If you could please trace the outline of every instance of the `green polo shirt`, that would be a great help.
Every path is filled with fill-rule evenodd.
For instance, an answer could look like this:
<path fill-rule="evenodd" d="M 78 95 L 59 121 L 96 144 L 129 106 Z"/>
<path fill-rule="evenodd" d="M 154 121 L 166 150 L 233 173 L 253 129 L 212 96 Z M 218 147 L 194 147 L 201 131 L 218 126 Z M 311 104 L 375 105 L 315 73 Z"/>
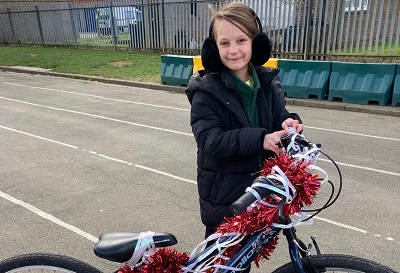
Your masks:
<path fill-rule="evenodd" d="M 241 79 L 232 72 L 231 72 L 233 76 L 236 88 L 237 88 L 242 98 L 244 106 L 244 109 L 250 121 L 252 127 L 259 127 L 258 111 L 257 102 L 256 104 L 257 93 L 260 87 L 260 83 L 255 70 L 253 66 L 250 65 L 250 80 L 247 82 L 242 81 Z"/>

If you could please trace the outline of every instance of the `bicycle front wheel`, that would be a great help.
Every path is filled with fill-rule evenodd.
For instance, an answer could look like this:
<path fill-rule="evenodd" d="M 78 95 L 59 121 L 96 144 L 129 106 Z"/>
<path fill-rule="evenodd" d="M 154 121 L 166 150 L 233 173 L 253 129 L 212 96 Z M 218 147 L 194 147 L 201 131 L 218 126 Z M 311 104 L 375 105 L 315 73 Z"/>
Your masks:
<path fill-rule="evenodd" d="M 307 273 L 321 272 L 332 273 L 397 273 L 397 272 L 385 266 L 369 260 L 353 256 L 336 254 L 322 254 L 324 255 L 319 255 L 302 258 L 302 262 L 304 266 Z M 292 263 L 289 263 L 284 265 L 272 272 L 273 273 L 298 273 Z"/>
<path fill-rule="evenodd" d="M 14 273 L 19 272 L 24 273 L 35 272 L 52 273 L 50 272 L 77 273 L 102 273 L 99 270 L 89 265 L 84 262 L 78 260 L 67 256 L 50 254 L 40 253 L 35 253 L 31 254 L 28 254 L 12 257 L 0 262 L 0 273 Z"/>

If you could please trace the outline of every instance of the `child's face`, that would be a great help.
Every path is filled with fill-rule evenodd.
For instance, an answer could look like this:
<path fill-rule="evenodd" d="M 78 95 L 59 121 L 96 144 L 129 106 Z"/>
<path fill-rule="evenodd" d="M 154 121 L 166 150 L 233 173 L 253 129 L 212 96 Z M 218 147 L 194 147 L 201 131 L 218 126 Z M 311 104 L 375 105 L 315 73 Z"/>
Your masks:
<path fill-rule="evenodd" d="M 221 60 L 224 65 L 231 70 L 240 78 L 247 82 L 249 73 L 248 70 L 248 65 L 251 59 L 252 51 L 252 39 L 237 27 L 233 24 L 226 20 L 222 19 L 215 22 L 215 32 L 216 42 Z"/>

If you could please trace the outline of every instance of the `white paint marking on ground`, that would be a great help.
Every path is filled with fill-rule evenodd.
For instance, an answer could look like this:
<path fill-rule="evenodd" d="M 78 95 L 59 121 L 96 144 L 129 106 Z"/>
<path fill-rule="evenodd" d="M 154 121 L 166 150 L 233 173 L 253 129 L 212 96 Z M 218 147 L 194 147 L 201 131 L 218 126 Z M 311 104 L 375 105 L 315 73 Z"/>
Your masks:
<path fill-rule="evenodd" d="M 59 92 L 76 95 L 96 98 L 104 100 L 114 101 L 118 102 L 134 104 L 147 106 L 174 110 L 181 111 L 191 111 L 188 109 L 179 108 L 160 105 L 143 103 L 139 102 L 124 100 L 109 98 L 101 96 L 94 95 L 75 92 L 56 89 L 40 87 L 25 85 L 7 82 L 0 82 L 0 83 L 5 84 L 36 89 L 48 90 L 49 91 Z M 381 139 L 396 141 L 400 141 L 400 139 L 385 137 L 370 135 L 358 133 L 350 132 L 339 130 L 323 128 L 310 126 L 305 126 L 305 128 L 334 132 L 346 134 L 356 135 L 366 137 Z"/>
<path fill-rule="evenodd" d="M 99 240 L 94 236 L 83 231 L 76 227 L 66 223 L 55 217 L 23 201 L 17 199 L 1 191 L 0 192 L 0 197 L 1 197 L 28 210 L 41 217 L 52 222 L 73 232 L 95 243 Z"/>
<path fill-rule="evenodd" d="M 314 220 L 315 219 L 329 223 L 333 225 L 339 226 L 344 228 L 359 232 L 364 233 L 364 234 L 368 232 L 367 231 L 354 227 L 344 224 L 324 218 L 318 216 L 314 216 Z"/>
<path fill-rule="evenodd" d="M 119 102 L 132 104 L 148 106 L 152 107 L 168 109 L 180 111 L 185 111 L 190 112 L 190 109 L 186 109 L 159 105 L 144 103 L 132 101 L 124 100 L 109 98 L 101 96 L 94 95 L 75 92 L 49 88 L 31 86 L 27 85 L 18 84 L 6 82 L 0 82 L 0 83 L 5 84 L 23 87 L 26 87 L 35 89 L 39 89 L 64 93 L 82 96 L 91 97 L 104 100 Z"/>
<path fill-rule="evenodd" d="M 357 133 L 350 132 L 338 130 L 332 129 L 321 128 L 319 127 L 305 126 L 305 128 L 311 128 L 311 129 L 327 131 L 341 133 L 345 134 L 356 135 L 364 137 L 374 138 L 378 139 L 382 139 L 396 141 L 400 141 L 400 139 L 386 137 L 370 135 Z"/>
<path fill-rule="evenodd" d="M 64 143 L 35 135 L 18 130 L 10 128 L 4 126 L 0 126 L 2 128 L 13 132 L 18 133 L 32 137 L 61 145 L 67 147 L 75 149 L 79 149 L 84 152 L 115 162 L 125 164 L 149 171 L 169 177 L 177 180 L 186 182 L 196 184 L 196 181 L 184 178 L 164 172 L 144 166 L 131 163 L 124 160 L 119 159 L 95 152 L 96 151 L 89 151 L 85 149 L 81 149 L 75 146 Z M 0 192 L 0 197 L 12 202 L 28 210 L 41 217 L 54 223 L 75 233 L 95 243 L 99 240 L 96 237 L 83 231 L 76 227 L 66 223 L 59 219 L 23 201 L 17 199 L 1 191 Z"/>
<path fill-rule="evenodd" d="M 172 107 L 143 103 L 131 101 L 107 98 L 106 97 L 80 93 L 61 90 L 48 88 L 30 86 L 6 82 L 2 82 L 0 83 L 18 86 L 65 93 L 96 98 L 106 100 L 154 107 L 183 111 L 189 111 L 191 110 Z M 171 130 L 140 124 L 129 122 L 81 112 L 47 106 L 1 97 L 3 99 L 51 109 L 89 116 L 108 120 L 115 121 L 148 128 L 180 134 L 192 136 L 193 135 L 177 131 Z M 328 129 L 310 126 L 306 126 L 306 128 L 328 131 L 374 138 L 397 141 L 400 141 L 400 139 L 391 138 L 369 135 L 349 132 L 338 130 Z M 184 181 L 189 183 L 196 184 L 196 181 L 183 178 L 157 170 L 143 166 L 135 164 L 135 167 L 143 169 L 170 177 L 177 180 Z M 38 136 L 2 126 L 0 126 L 2 128 L 10 130 L 15 132 L 20 133 L 40 139 L 48 141 L 75 149 L 78 149 L 78 147 L 60 142 Z M 340 165 L 356 168 L 392 175 L 400 176 L 399 173 L 390 172 L 346 163 L 336 162 Z M 328 222 L 332 224 L 355 230 L 366 234 L 366 231 L 349 226 L 316 216 L 315 219 Z M 89 151 L 89 153 L 117 162 L 129 165 L 134 165 L 131 163 L 94 152 Z M 321 159 L 320 160 L 329 162 L 329 160 Z M 388 237 L 387 240 L 391 240 L 393 238 Z M 83 148 L 82 150 L 86 152 Z"/>
<path fill-rule="evenodd" d="M 0 126 L 0 128 L 6 129 L 15 132 L 30 136 L 43 140 L 58 144 L 67 147 L 75 149 L 79 149 L 84 152 L 109 160 L 116 162 L 125 164 L 156 173 L 181 181 L 193 184 L 196 184 L 196 181 L 180 177 L 175 175 L 151 168 L 141 165 L 135 164 L 122 160 L 111 157 L 98 153 L 94 151 L 89 151 L 85 149 L 78 148 L 78 147 L 57 141 L 56 141 L 24 132 L 3 126 Z M 73 226 L 68 224 L 49 214 L 48 214 L 29 204 L 19 200 L 11 196 L 0 191 L 0 197 L 1 197 L 21 206 L 31 211 L 39 216 L 44 218 L 81 236 L 93 242 L 97 242 L 99 240 L 97 238 Z M 354 227 L 321 217 L 315 216 L 314 218 L 318 220 L 326 222 L 330 224 L 344 228 L 363 233 L 367 233 L 367 231 Z M 395 240 L 389 237 L 388 236 L 387 240 Z"/>
<path fill-rule="evenodd" d="M 350 164 L 339 162 L 335 161 L 337 165 L 345 166 L 359 169 L 376 172 L 380 173 L 385 174 L 396 176 L 400 176 L 400 173 L 391 172 L 378 169 L 367 167 Z M 321 158 L 318 158 L 318 162 L 320 159 L 320 161 L 331 162 L 330 160 Z"/>
<path fill-rule="evenodd" d="M 161 171 L 155 169 L 140 165 L 136 164 L 134 166 L 138 168 L 140 168 L 149 171 L 166 176 L 170 177 L 174 179 L 186 182 L 193 184 L 197 184 L 197 182 L 196 181 L 184 178 L 174 175 Z"/>
<path fill-rule="evenodd" d="M 26 102 L 18 100 L 6 98 L 0 96 L 0 99 L 2 99 L 11 101 L 25 104 L 44 108 L 54 110 L 60 111 L 77 114 L 91 117 L 98 118 L 106 120 L 113 121 L 126 124 L 147 128 L 156 130 L 168 132 L 183 135 L 192 136 L 194 135 L 190 133 L 186 133 L 178 131 L 151 126 L 137 123 L 120 120 L 103 116 L 97 115 L 76 111 L 65 109 L 47 106 L 42 105 L 34 103 Z"/>
<path fill-rule="evenodd" d="M 36 138 L 40 139 L 54 143 L 65 146 L 70 147 L 68 148 L 78 149 L 78 147 L 64 143 L 57 141 L 42 137 L 25 132 L 18 130 L 3 126 L 0 125 L 0 129 L 1 128 L 18 133 L 23 134 Z"/>

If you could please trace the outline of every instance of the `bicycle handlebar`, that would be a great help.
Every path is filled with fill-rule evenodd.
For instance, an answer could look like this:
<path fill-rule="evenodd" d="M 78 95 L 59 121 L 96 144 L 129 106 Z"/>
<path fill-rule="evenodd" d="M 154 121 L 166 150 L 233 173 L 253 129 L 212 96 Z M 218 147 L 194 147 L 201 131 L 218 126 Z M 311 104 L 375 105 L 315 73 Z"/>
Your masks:
<path fill-rule="evenodd" d="M 257 193 L 262 200 L 267 197 L 273 193 L 273 191 L 269 189 L 262 187 L 251 187 L 252 191 L 247 191 L 237 200 L 233 203 L 230 207 L 231 212 L 236 215 L 239 214 L 247 209 L 247 207 L 257 200 Z M 313 144 L 303 137 L 302 135 L 294 133 L 289 133 L 289 134 L 285 135 L 281 137 L 282 148 L 287 148 L 292 141 L 292 137 L 294 136 L 294 144 L 300 147 L 300 151 L 301 150 L 306 147 L 308 148 L 317 147 L 321 146 L 318 144 Z M 279 183 L 275 183 L 273 179 L 268 178 L 264 176 L 258 176 L 252 183 L 262 183 L 267 184 L 278 187 L 280 186 Z M 293 155 L 297 153 L 295 150 L 291 150 L 288 154 Z M 292 131 L 288 130 L 290 132 L 294 132 Z"/>
<path fill-rule="evenodd" d="M 233 214 L 239 214 L 247 209 L 247 207 L 257 200 L 256 196 L 251 192 L 247 191 L 236 201 L 230 206 L 230 209 Z M 270 189 L 265 188 L 261 187 L 253 188 L 253 190 L 262 198 L 268 197 L 272 192 Z M 262 176 L 260 176 L 255 179 L 253 183 L 260 182 L 258 183 L 263 183 L 272 185 L 276 185 L 275 184 L 272 180 Z"/>

